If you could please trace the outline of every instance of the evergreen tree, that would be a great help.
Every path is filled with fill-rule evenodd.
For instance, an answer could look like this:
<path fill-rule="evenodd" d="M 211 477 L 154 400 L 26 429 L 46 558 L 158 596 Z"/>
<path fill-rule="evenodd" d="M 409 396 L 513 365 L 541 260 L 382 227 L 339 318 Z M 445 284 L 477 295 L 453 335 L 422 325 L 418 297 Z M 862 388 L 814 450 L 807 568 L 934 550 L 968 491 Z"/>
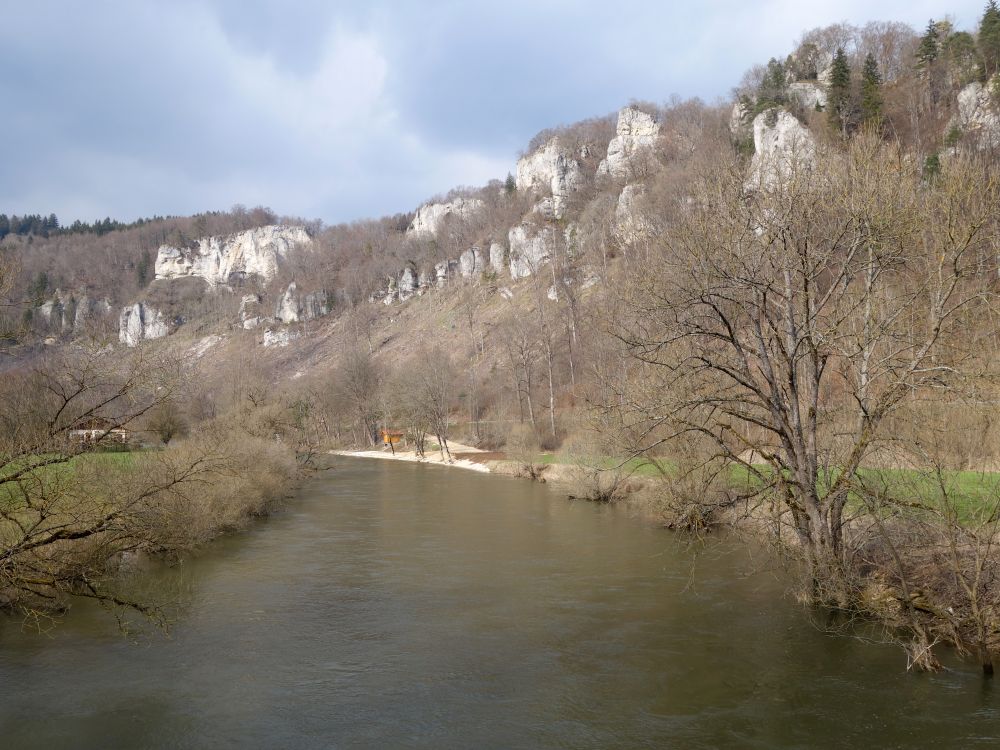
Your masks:
<path fill-rule="evenodd" d="M 137 281 L 140 287 L 145 287 L 149 280 L 149 273 L 151 262 L 149 251 L 143 251 L 138 261 L 136 268 Z"/>
<path fill-rule="evenodd" d="M 962 31 L 949 34 L 942 46 L 942 57 L 946 61 L 953 80 L 962 86 L 974 81 L 982 80 L 984 75 L 982 58 L 976 40 L 967 32 Z"/>
<path fill-rule="evenodd" d="M 843 48 L 838 48 L 833 61 L 827 95 L 827 107 L 830 124 L 841 133 L 842 137 L 846 139 L 851 125 L 852 104 L 851 87 L 851 71 Z"/>
<path fill-rule="evenodd" d="M 978 38 L 978 47 L 984 63 L 986 77 L 994 76 L 1000 69 L 1000 11 L 995 0 L 989 0 L 980 23 Z"/>
<path fill-rule="evenodd" d="M 882 82 L 877 62 L 873 54 L 869 53 L 865 58 L 862 71 L 861 96 L 860 108 L 861 112 L 861 119 L 864 124 L 878 127 L 882 121 L 882 111 L 883 103 L 881 89 Z"/>
<path fill-rule="evenodd" d="M 516 192 L 516 181 L 514 177 L 511 173 L 508 173 L 504 185 L 504 189 L 506 194 L 510 195 Z"/>
<path fill-rule="evenodd" d="M 757 93 L 757 112 L 762 111 L 772 107 L 787 104 L 787 78 L 784 64 L 772 57 L 768 63 Z"/>
<path fill-rule="evenodd" d="M 922 70 L 929 68 L 937 59 L 939 52 L 940 42 L 938 26 L 933 19 L 929 21 L 925 34 L 922 37 L 916 53 L 917 63 L 917 67 Z"/>

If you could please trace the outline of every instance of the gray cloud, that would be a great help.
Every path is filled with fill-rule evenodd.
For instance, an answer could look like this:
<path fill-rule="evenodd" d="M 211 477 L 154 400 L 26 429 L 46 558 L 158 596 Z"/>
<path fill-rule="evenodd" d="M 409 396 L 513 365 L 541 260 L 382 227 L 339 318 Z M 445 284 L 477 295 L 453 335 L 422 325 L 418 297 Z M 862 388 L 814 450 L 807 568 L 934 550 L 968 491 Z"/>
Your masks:
<path fill-rule="evenodd" d="M 189 213 L 241 203 L 334 221 L 408 210 L 425 198 L 459 184 L 478 184 L 512 170 L 518 150 L 541 128 L 609 112 L 634 98 L 664 101 L 673 93 L 712 100 L 726 94 L 749 65 L 788 51 L 802 30 L 836 21 L 901 20 L 918 26 L 948 10 L 961 28 L 973 26 L 982 8 L 979 0 L 941 5 L 937 2 L 794 2 L 787 0 L 741 3 L 706 0 L 700 4 L 622 1 L 615 3 L 511 0 L 505 3 L 390 1 L 355 3 L 208 0 L 176 3 L 45 2 L 6 9 L 0 35 L 1 142 L 6 146 L 0 176 L 0 212 L 56 212 L 65 220 Z"/>

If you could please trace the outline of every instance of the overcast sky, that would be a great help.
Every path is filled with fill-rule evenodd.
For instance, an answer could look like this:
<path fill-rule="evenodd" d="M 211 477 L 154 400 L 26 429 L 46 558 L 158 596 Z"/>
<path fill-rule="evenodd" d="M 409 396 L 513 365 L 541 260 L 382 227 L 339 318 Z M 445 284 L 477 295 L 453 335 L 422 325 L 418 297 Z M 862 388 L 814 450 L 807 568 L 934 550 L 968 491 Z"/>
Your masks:
<path fill-rule="evenodd" d="M 334 222 L 411 210 L 426 198 L 459 185 L 479 185 L 512 171 L 519 150 L 540 129 L 614 111 L 634 98 L 663 103 L 673 94 L 713 101 L 728 94 L 748 66 L 789 52 L 803 30 L 839 21 L 899 20 L 921 29 L 929 18 L 951 14 L 958 28 L 973 28 L 986 0 L 754 0 L 640 1 L 496 0 L 488 2 L 385 0 L 357 1 L 183 0 L 100 2 L 28 0 L 6 4 L 0 26 L 0 213 L 57 213 L 63 222 L 109 216 L 122 219 L 263 204 L 281 213 Z"/>

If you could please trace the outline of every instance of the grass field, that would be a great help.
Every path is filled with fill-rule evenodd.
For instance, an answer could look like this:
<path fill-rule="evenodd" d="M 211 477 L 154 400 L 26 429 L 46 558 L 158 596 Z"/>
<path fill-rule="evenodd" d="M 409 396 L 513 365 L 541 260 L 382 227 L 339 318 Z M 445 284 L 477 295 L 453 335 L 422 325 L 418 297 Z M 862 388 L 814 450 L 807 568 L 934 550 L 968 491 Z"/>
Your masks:
<path fill-rule="evenodd" d="M 924 505 L 931 508 L 939 506 L 942 501 L 941 482 L 947 491 L 961 519 L 969 523 L 981 516 L 984 510 L 990 509 L 1000 497 L 1000 472 L 952 471 L 943 472 L 940 479 L 931 471 L 900 468 L 884 469 L 863 468 L 858 472 L 859 478 L 870 490 L 899 503 Z M 643 458 L 625 459 L 621 457 L 605 456 L 585 458 L 559 453 L 541 453 L 536 456 L 535 461 L 542 464 L 579 464 L 608 469 L 620 466 L 638 476 L 656 477 L 662 475 L 658 467 Z M 733 466 L 730 471 L 730 481 L 733 486 L 745 488 L 759 482 L 745 467 Z M 675 466 L 665 459 L 662 464 L 665 471 L 670 472 Z M 860 507 L 861 498 L 855 495 L 850 504 Z M 832 480 L 832 476 L 821 482 L 828 487 Z M 761 466 L 762 473 L 767 473 L 768 467 Z"/>
<path fill-rule="evenodd" d="M 93 452 L 78 454 L 65 462 L 46 465 L 40 467 L 32 472 L 32 480 L 44 482 L 56 481 L 69 478 L 80 468 L 99 468 L 103 466 L 117 469 L 131 466 L 141 452 L 117 451 L 119 452 Z M 15 483 L 0 484 L 0 506 L 8 507 L 18 491 Z M 13 462 L 0 471 L 0 480 L 18 470 L 22 463 Z"/>
<path fill-rule="evenodd" d="M 655 465 L 646 459 L 640 458 L 625 459 L 624 457 L 602 456 L 594 457 L 583 457 L 557 453 L 541 453 L 536 456 L 535 462 L 542 464 L 560 464 L 573 465 L 582 464 L 586 466 L 604 469 L 609 469 L 621 466 L 622 469 L 638 476 L 661 476 L 660 469 Z M 667 462 L 663 462 L 665 470 L 670 471 L 671 465 Z"/>
<path fill-rule="evenodd" d="M 863 468 L 858 471 L 858 480 L 872 492 L 892 502 L 922 505 L 929 508 L 940 508 L 946 491 L 960 518 L 967 522 L 977 519 L 986 510 L 992 508 L 1000 496 L 1000 473 L 968 471 L 943 471 L 940 476 L 929 470 L 898 468 L 881 469 Z M 731 471 L 731 482 L 738 487 L 751 487 L 760 482 L 744 467 L 734 466 Z M 833 482 L 836 473 L 820 479 L 820 490 L 824 490 Z M 855 507 L 861 506 L 861 498 L 855 494 L 848 503 Z M 761 466 L 760 471 L 766 475 L 770 468 Z"/>

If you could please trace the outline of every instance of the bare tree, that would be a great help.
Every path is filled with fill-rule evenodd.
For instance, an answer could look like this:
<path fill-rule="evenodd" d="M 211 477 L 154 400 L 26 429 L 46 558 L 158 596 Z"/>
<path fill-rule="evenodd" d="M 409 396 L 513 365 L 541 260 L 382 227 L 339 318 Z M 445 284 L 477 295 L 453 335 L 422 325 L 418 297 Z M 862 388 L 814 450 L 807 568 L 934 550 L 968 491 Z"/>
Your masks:
<path fill-rule="evenodd" d="M 79 464 L 80 454 L 116 441 L 116 435 L 170 398 L 179 377 L 175 362 L 139 349 L 127 353 L 77 350 L 48 356 L 27 368 L 5 373 L 4 387 L 0 391 L 0 605 L 17 606 L 32 617 L 62 606 L 66 596 L 87 597 L 113 608 L 128 608 L 155 617 L 155 608 L 115 586 L 107 573 L 118 555 L 147 545 L 149 525 L 144 522 L 153 501 L 196 480 L 212 463 L 204 454 L 184 456 L 181 460 L 163 459 L 160 472 L 123 472 L 110 465 Z M 81 439 L 79 430 L 87 430 L 87 440 Z M 80 473 L 90 465 L 90 478 Z"/>
<path fill-rule="evenodd" d="M 436 437 L 443 459 L 452 460 L 448 442 L 451 410 L 457 377 L 455 369 L 446 353 L 437 347 L 420 349 L 409 362 L 405 364 L 401 373 L 398 398 L 406 402 L 405 411 L 413 427 L 420 433 L 430 433 Z"/>
<path fill-rule="evenodd" d="M 742 173 L 732 165 L 724 165 L 702 180 L 692 210 L 668 236 L 650 265 L 634 274 L 623 299 L 620 337 L 634 358 L 664 375 L 652 403 L 641 398 L 636 405 L 647 447 L 693 432 L 713 440 L 720 460 L 737 463 L 780 504 L 782 522 L 805 557 L 813 600 L 845 605 L 845 512 L 852 481 L 883 435 L 887 417 L 915 394 L 948 388 L 969 354 L 960 347 L 962 325 L 987 295 L 996 264 L 990 242 L 999 194 L 996 179 L 980 165 L 956 158 L 937 182 L 923 183 L 919 170 L 894 147 L 863 137 L 843 152 L 823 154 L 816 168 L 789 174 L 773 189 L 747 194 Z"/>
<path fill-rule="evenodd" d="M 345 352 L 333 374 L 331 386 L 338 396 L 346 411 L 352 414 L 355 426 L 361 431 L 362 441 L 373 447 L 376 443 L 379 423 L 382 413 L 381 399 L 382 395 L 382 373 L 372 357 L 359 348 Z"/>

